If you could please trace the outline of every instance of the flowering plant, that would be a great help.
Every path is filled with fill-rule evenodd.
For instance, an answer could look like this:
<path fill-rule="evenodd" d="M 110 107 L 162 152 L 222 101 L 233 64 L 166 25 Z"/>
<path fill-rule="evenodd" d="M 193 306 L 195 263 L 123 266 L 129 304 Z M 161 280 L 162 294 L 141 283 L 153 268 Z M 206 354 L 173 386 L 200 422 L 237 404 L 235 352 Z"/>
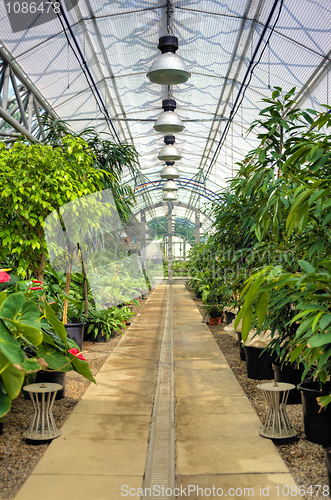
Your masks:
<path fill-rule="evenodd" d="M 36 280 L 30 281 L 17 281 L 15 285 L 0 293 L 0 418 L 9 411 L 12 399 L 16 398 L 20 391 L 24 382 L 25 375 L 33 373 L 43 369 L 66 371 L 74 370 L 81 374 L 91 381 L 95 382 L 86 359 L 80 354 L 76 344 L 73 340 L 67 338 L 67 334 L 63 323 L 57 319 L 50 305 L 43 299 L 44 291 L 42 282 Z M 0 273 L 6 272 L 1 269 Z"/>

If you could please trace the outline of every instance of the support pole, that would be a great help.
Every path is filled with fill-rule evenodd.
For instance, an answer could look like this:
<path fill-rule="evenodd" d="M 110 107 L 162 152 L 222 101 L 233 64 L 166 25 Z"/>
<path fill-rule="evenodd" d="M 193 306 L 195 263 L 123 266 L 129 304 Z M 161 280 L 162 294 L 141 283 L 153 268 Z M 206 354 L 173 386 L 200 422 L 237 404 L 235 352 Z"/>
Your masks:
<path fill-rule="evenodd" d="M 168 205 L 169 208 L 168 213 L 168 279 L 171 280 L 172 278 L 172 214 L 173 208 L 172 203 L 171 201 Z"/>
<path fill-rule="evenodd" d="M 197 246 L 200 242 L 200 212 L 196 212 L 195 217 L 195 243 Z"/>
<path fill-rule="evenodd" d="M 142 210 L 141 213 L 141 223 L 140 227 L 141 239 L 141 254 L 143 263 L 143 267 L 145 270 L 145 264 L 146 252 L 145 248 L 146 244 L 145 236 L 146 230 L 146 220 L 145 211 Z"/>

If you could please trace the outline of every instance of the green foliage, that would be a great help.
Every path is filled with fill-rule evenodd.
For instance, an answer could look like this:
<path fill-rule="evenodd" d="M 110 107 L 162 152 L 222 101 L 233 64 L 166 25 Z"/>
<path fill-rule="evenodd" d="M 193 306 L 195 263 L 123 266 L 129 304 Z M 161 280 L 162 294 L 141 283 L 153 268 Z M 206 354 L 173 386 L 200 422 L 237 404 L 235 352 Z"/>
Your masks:
<path fill-rule="evenodd" d="M 17 275 L 25 278 L 29 272 L 42 280 L 46 256 L 46 246 L 43 229 L 44 221 L 49 214 L 68 202 L 84 196 L 103 188 L 101 180 L 109 175 L 96 170 L 92 165 L 94 157 L 86 142 L 79 138 L 67 136 L 62 139 L 63 149 L 40 144 L 28 145 L 19 142 L 15 143 L 12 149 L 6 149 L 4 144 L 0 144 L 0 176 L 1 194 L 0 217 L 0 236 L 1 242 L 0 257 L 1 263 L 9 258 L 17 263 L 16 270 Z"/>
<path fill-rule="evenodd" d="M 9 411 L 12 398 L 16 398 L 22 387 L 25 376 L 45 368 L 52 370 L 68 371 L 73 369 L 90 380 L 94 382 L 87 361 L 76 362 L 77 357 L 72 358 L 68 350 L 73 347 L 77 347 L 73 341 L 68 341 L 66 331 L 62 323 L 56 317 L 51 307 L 42 298 L 43 290 L 31 290 L 32 282 L 18 282 L 12 287 L 0 293 L 0 418 Z"/>
<path fill-rule="evenodd" d="M 139 166 L 138 157 L 138 153 L 133 145 L 123 144 L 116 144 L 98 134 L 93 127 L 87 128 L 80 133 L 76 134 L 70 130 L 66 122 L 46 117 L 44 123 L 47 133 L 46 138 L 44 142 L 51 145 L 55 148 L 58 147 L 63 149 L 65 146 L 63 140 L 65 136 L 70 136 L 75 139 L 82 139 L 86 142 L 89 149 L 93 154 L 93 166 L 97 169 L 109 174 L 102 177 L 103 189 L 110 188 L 113 194 L 117 210 L 120 217 L 124 223 L 128 220 L 135 202 L 135 198 L 132 188 L 128 185 L 123 185 L 121 181 L 121 176 L 125 169 L 129 169 L 134 175 L 134 170 Z"/>
<path fill-rule="evenodd" d="M 125 322 L 129 320 L 133 315 L 128 306 L 124 306 L 120 308 L 115 306 L 108 309 L 95 310 L 91 308 L 88 313 L 87 321 L 88 323 L 87 333 L 92 333 L 95 337 L 100 334 L 108 339 L 112 336 L 113 331 L 117 332 L 121 332 L 121 328 L 126 328 Z"/>

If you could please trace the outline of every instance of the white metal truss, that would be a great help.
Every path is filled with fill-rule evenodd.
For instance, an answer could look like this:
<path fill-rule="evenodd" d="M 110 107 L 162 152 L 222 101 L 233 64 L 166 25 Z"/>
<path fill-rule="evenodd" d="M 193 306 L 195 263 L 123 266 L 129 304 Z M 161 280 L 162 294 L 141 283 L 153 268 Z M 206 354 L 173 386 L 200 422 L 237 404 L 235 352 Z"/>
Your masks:
<path fill-rule="evenodd" d="M 42 120 L 45 115 L 55 118 L 56 116 L 39 93 L 29 81 L 19 67 L 1 47 L 0 49 L 0 139 L 6 142 L 13 142 L 19 136 L 26 136 L 30 141 L 36 142 L 45 137 L 45 133 Z"/>

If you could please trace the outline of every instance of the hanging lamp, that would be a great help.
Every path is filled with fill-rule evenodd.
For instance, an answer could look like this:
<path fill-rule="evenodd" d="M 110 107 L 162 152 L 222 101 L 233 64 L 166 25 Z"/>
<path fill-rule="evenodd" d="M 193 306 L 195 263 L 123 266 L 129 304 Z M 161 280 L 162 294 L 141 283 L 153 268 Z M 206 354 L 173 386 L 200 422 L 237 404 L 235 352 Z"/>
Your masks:
<path fill-rule="evenodd" d="M 157 119 L 154 126 L 155 131 L 163 133 L 174 133 L 181 132 L 185 127 L 183 123 L 179 117 L 174 111 L 176 108 L 176 101 L 173 99 L 164 99 L 162 102 L 162 107 L 164 111 Z"/>
<path fill-rule="evenodd" d="M 167 161 L 166 164 L 161 173 L 161 179 L 178 179 L 179 177 L 179 173 L 178 169 L 174 166 L 174 161 Z"/>
<path fill-rule="evenodd" d="M 174 145 L 175 141 L 175 137 L 172 135 L 168 135 L 164 137 L 164 141 L 166 145 L 162 148 L 158 156 L 159 160 L 164 161 L 174 161 L 179 160 L 183 157 L 182 156 L 178 150 Z"/>
<path fill-rule="evenodd" d="M 178 48 L 178 37 L 167 35 L 159 38 L 158 48 L 162 53 L 155 59 L 147 76 L 152 83 L 156 83 L 162 85 L 174 85 L 186 82 L 191 75 L 187 70 L 185 65 L 181 58 L 175 53 Z"/>
<path fill-rule="evenodd" d="M 177 199 L 176 193 L 171 191 L 167 191 L 169 192 L 165 192 L 163 197 L 163 201 L 176 201 Z"/>
<path fill-rule="evenodd" d="M 174 192 L 178 190 L 178 187 L 175 181 L 171 180 L 167 180 L 162 187 L 162 190 L 166 192 Z"/>

